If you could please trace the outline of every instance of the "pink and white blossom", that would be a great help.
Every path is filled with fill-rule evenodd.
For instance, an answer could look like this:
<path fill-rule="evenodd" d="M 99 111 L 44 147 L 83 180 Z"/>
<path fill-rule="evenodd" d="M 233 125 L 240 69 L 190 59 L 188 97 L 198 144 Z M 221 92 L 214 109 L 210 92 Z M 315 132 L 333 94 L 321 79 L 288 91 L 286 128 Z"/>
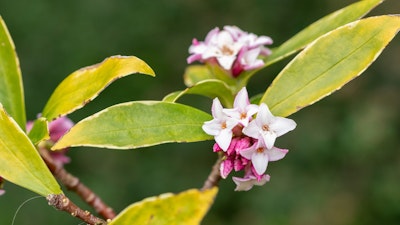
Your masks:
<path fill-rule="evenodd" d="M 232 109 L 223 109 L 223 112 L 243 125 L 244 127 L 247 126 L 253 115 L 257 113 L 258 111 L 258 106 L 254 104 L 250 104 L 250 101 L 248 97 L 247 89 L 244 86 L 237 94 L 234 101 L 234 108 Z"/>
<path fill-rule="evenodd" d="M 288 151 L 287 149 L 281 149 L 276 147 L 268 148 L 266 146 L 262 139 L 260 140 L 259 140 L 254 144 L 250 147 L 246 149 L 243 149 L 240 153 L 243 157 L 251 161 L 257 175 L 261 175 L 264 174 L 270 161 L 276 161 L 281 159 L 284 158 Z"/>
<path fill-rule="evenodd" d="M 243 178 L 239 177 L 232 177 L 232 179 L 237 186 L 236 185 L 235 191 L 247 191 L 251 189 L 254 185 L 258 186 L 262 186 L 263 185 L 270 180 L 270 175 L 266 174 L 264 174 L 258 177 L 255 174 L 254 175 L 252 170 L 248 168 L 245 169 L 245 174 Z"/>
<path fill-rule="evenodd" d="M 243 128 L 243 133 L 251 137 L 258 139 L 262 139 L 268 149 L 273 148 L 276 138 L 296 128 L 296 124 L 293 120 L 286 118 L 273 116 L 266 104 L 262 103 L 259 107 L 258 113 L 255 119 L 250 122 L 248 126 Z"/>
<path fill-rule="evenodd" d="M 214 136 L 215 141 L 220 147 L 223 151 L 227 150 L 230 144 L 232 137 L 232 129 L 236 126 L 238 122 L 233 119 L 229 117 L 223 112 L 223 108 L 218 98 L 214 98 L 212 106 L 212 114 L 214 118 L 213 120 L 205 122 L 201 128 L 208 134 Z"/>
<path fill-rule="evenodd" d="M 265 36 L 258 36 L 252 33 L 245 32 L 235 26 L 224 26 L 222 30 L 215 28 L 208 33 L 204 41 L 199 41 L 196 39 L 192 39 L 192 44 L 189 48 L 189 53 L 191 54 L 187 59 L 188 64 L 198 61 L 204 63 L 209 63 L 216 62 L 225 70 L 230 72 L 233 77 L 239 76 L 242 72 L 259 68 L 264 65 L 264 61 L 258 58 L 261 56 L 267 56 L 271 53 L 269 49 L 264 46 L 272 44 L 272 38 Z"/>

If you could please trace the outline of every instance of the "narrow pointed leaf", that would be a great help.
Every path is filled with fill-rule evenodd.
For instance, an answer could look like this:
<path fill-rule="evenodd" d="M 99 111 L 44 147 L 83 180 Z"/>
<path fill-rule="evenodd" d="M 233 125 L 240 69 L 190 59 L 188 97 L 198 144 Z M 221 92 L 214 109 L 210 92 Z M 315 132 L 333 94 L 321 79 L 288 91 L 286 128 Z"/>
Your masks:
<path fill-rule="evenodd" d="M 205 121 L 212 119 L 211 115 L 197 109 L 182 104 L 154 101 L 136 101 L 115 105 L 99 112 L 79 122 L 54 145 L 52 149 L 62 149 L 69 146 L 88 146 L 109 148 L 122 149 L 127 149 L 143 147 L 171 142 L 192 142 L 213 139 L 203 131 L 201 127 Z"/>
<path fill-rule="evenodd" d="M 41 117 L 33 122 L 31 130 L 28 132 L 28 136 L 32 142 L 35 145 L 39 143 L 40 141 L 49 139 L 50 138 L 49 134 L 48 125 L 46 118 Z"/>
<path fill-rule="evenodd" d="M 379 55 L 400 29 L 400 16 L 379 16 L 360 20 L 341 27 L 323 36 L 310 45 L 292 60 L 281 72 L 272 83 L 260 101 L 267 104 L 275 115 L 283 116 L 287 116 L 315 102 L 339 89 L 348 82 L 362 73 Z"/>
<path fill-rule="evenodd" d="M 5 24 L 0 16 L 0 102 L 5 108 L 11 116 L 15 119 L 19 126 L 25 129 L 26 118 L 25 115 L 25 107 L 23 89 L 22 78 L 18 58 L 16 53 L 14 44 Z"/>
<path fill-rule="evenodd" d="M 265 66 L 272 64 L 294 53 L 303 48 L 319 37 L 330 31 L 335 29 L 341 26 L 354 21 L 362 17 L 375 7 L 380 4 L 384 0 L 363 0 L 352 4 L 342 9 L 336 11 L 324 17 L 310 25 L 277 48 L 273 50 L 271 55 L 268 58 Z"/>
<path fill-rule="evenodd" d="M 2 106 L 0 106 L 0 175 L 7 180 L 13 183 L 23 187 L 43 196 L 46 196 L 50 194 L 58 194 L 62 192 L 60 187 L 42 159 L 32 143 L 23 131 L 12 118 L 7 115 Z"/>
<path fill-rule="evenodd" d="M 171 194 L 166 194 L 156 197 L 147 198 L 140 202 L 131 205 L 125 209 L 114 219 L 108 225 L 130 225 L 134 224 L 147 225 L 159 225 L 163 224 L 178 225 L 199 225 L 208 210 L 213 202 L 218 190 L 217 188 L 202 191 L 192 189 L 175 195 Z"/>
<path fill-rule="evenodd" d="M 56 118 L 72 112 L 82 107 L 97 96 L 102 90 L 115 80 L 128 75 L 138 73 L 154 76 L 154 72 L 145 62 L 138 58 L 133 56 L 112 56 L 100 63 L 92 66 L 86 67 L 76 71 L 63 80 L 52 94 L 45 107 L 42 114 L 50 121 Z"/>
<path fill-rule="evenodd" d="M 195 94 L 204 96 L 213 99 L 218 97 L 222 104 L 227 107 L 231 107 L 233 103 L 233 94 L 229 87 L 222 81 L 213 79 L 207 79 L 209 80 L 204 80 L 197 83 L 193 86 L 186 89 L 182 91 L 175 92 L 168 95 L 162 101 L 171 102 L 175 102 L 184 95 L 189 94 Z"/>

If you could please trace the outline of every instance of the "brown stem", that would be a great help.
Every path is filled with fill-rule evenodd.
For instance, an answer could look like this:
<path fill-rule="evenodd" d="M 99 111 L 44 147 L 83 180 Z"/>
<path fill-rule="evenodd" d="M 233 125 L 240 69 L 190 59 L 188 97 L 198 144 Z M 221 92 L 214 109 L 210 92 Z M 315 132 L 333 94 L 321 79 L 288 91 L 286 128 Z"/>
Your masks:
<path fill-rule="evenodd" d="M 45 149 L 39 149 L 41 155 L 48 167 L 55 177 L 61 181 L 68 189 L 77 193 L 87 204 L 91 206 L 95 209 L 97 213 L 107 220 L 108 219 L 113 219 L 116 215 L 112 208 L 105 204 L 98 195 L 97 195 L 90 189 L 86 186 L 76 177 L 66 171 L 62 165 L 55 163 L 51 156 L 47 153 L 49 152 Z"/>
<path fill-rule="evenodd" d="M 64 211 L 69 213 L 74 217 L 76 217 L 80 219 L 88 224 L 93 225 L 105 225 L 108 223 L 107 222 L 93 215 L 88 211 L 85 211 L 81 209 L 77 206 L 64 195 L 62 194 L 51 194 L 46 197 L 49 204 L 59 210 Z"/>
<path fill-rule="evenodd" d="M 220 166 L 222 161 L 222 157 L 220 155 L 218 159 L 213 166 L 211 171 L 209 175 L 204 183 L 203 188 L 202 186 L 201 190 L 205 190 L 210 189 L 216 186 L 218 186 L 218 183 L 221 179 L 220 170 Z"/>

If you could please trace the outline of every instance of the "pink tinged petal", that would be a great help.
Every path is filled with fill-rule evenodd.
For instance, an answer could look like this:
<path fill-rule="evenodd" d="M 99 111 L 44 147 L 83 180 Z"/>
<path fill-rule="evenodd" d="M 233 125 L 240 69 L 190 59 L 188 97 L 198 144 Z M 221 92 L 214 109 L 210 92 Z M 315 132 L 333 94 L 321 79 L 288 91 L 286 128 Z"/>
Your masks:
<path fill-rule="evenodd" d="M 282 149 L 275 147 L 272 148 L 267 150 L 266 151 L 268 155 L 269 161 L 276 161 L 281 159 L 285 157 L 285 156 L 288 152 L 288 150 L 286 149 Z"/>
<path fill-rule="evenodd" d="M 221 125 L 217 119 L 213 119 L 215 120 L 207 121 L 205 122 L 202 127 L 203 131 L 208 134 L 214 136 L 219 134 L 221 130 Z"/>
<path fill-rule="evenodd" d="M 256 149 L 257 143 L 254 144 L 248 148 L 240 150 L 240 155 L 249 160 L 251 160 L 253 155 L 254 154 L 256 153 Z"/>
<path fill-rule="evenodd" d="M 244 169 L 247 164 L 243 163 L 244 162 L 240 159 L 242 158 L 237 158 L 239 159 L 235 159 L 233 165 L 235 171 L 239 171 Z"/>
<path fill-rule="evenodd" d="M 258 175 L 264 174 L 265 170 L 266 171 L 268 164 L 268 160 L 269 162 L 268 154 L 264 151 L 266 150 L 265 148 L 263 152 L 257 152 L 253 154 L 251 159 L 253 166 L 255 170 Z"/>
<path fill-rule="evenodd" d="M 218 152 L 222 151 L 222 150 L 218 144 L 216 142 L 213 146 L 213 152 Z"/>
<path fill-rule="evenodd" d="M 221 177 L 224 179 L 226 179 L 226 178 L 230 173 L 233 169 L 233 164 L 231 160 L 227 159 L 225 160 L 221 163 L 220 170 Z"/>
<path fill-rule="evenodd" d="M 202 58 L 201 54 L 196 54 L 189 56 L 187 59 L 187 63 L 190 64 L 196 61 L 201 61 Z"/>
<path fill-rule="evenodd" d="M 233 64 L 236 59 L 236 56 L 234 55 L 228 55 L 230 56 L 225 56 L 217 57 L 217 60 L 220 65 L 226 70 L 230 70 L 231 69 Z"/>
<path fill-rule="evenodd" d="M 268 175 L 263 175 L 261 179 L 259 181 L 253 176 L 248 177 L 244 178 L 236 177 L 232 177 L 233 180 L 237 186 L 235 190 L 236 191 L 247 191 L 251 189 L 254 185 L 261 186 L 263 185 L 270 180 L 270 176 Z"/>
<path fill-rule="evenodd" d="M 269 125 L 270 128 L 276 135 L 278 137 L 286 133 L 295 129 L 297 124 L 292 120 L 287 118 L 280 117 L 276 117 L 274 121 L 274 122 Z"/>
<path fill-rule="evenodd" d="M 220 146 L 223 151 L 227 151 L 228 148 L 231 142 L 232 136 L 232 131 L 227 129 L 223 129 L 219 134 L 214 137 L 216 142 Z"/>
<path fill-rule="evenodd" d="M 244 178 L 236 177 L 232 177 L 232 179 L 237 186 L 236 185 L 235 191 L 247 191 L 251 189 L 254 185 L 254 180 L 250 178 Z"/>
<path fill-rule="evenodd" d="M 235 150 L 237 154 L 240 154 L 240 151 L 244 149 L 248 148 L 252 145 L 251 140 L 249 137 L 242 137 L 244 138 L 240 138 L 239 142 L 238 140 L 235 146 Z"/>
<path fill-rule="evenodd" d="M 74 123 L 68 118 L 64 116 L 65 117 L 61 117 L 49 123 L 49 132 L 51 140 L 55 142 L 59 140 L 68 130 L 74 126 Z"/>
<path fill-rule="evenodd" d="M 277 137 L 275 133 L 271 131 L 261 131 L 261 136 L 262 140 L 266 147 L 267 148 L 269 149 L 273 147 Z"/>
<path fill-rule="evenodd" d="M 211 109 L 213 117 L 216 118 L 222 118 L 224 115 L 222 111 L 223 108 L 221 103 L 220 102 L 218 98 L 214 98 L 213 101 L 212 105 L 212 109 Z"/>
<path fill-rule="evenodd" d="M 273 44 L 273 40 L 269 37 L 267 36 L 260 36 L 255 40 L 254 45 L 256 46 L 269 45 Z"/>
<path fill-rule="evenodd" d="M 247 105 L 248 106 L 250 103 L 248 96 L 248 93 L 246 87 L 243 87 L 237 94 L 234 101 L 234 108 L 238 108 L 241 111 L 245 111 Z"/>
<path fill-rule="evenodd" d="M 207 34 L 207 35 L 205 39 L 205 43 L 208 44 L 212 38 L 216 36 L 219 32 L 220 31 L 218 27 L 217 27 L 213 29 Z"/>
<path fill-rule="evenodd" d="M 0 189 L 0 196 L 4 195 L 6 191 L 4 189 Z"/>
<path fill-rule="evenodd" d="M 262 103 L 259 107 L 259 111 L 255 120 L 256 120 L 257 125 L 260 127 L 267 124 L 268 125 L 272 123 L 275 117 L 273 116 L 268 107 L 265 103 Z"/>
<path fill-rule="evenodd" d="M 260 134 L 260 129 L 255 120 L 251 121 L 248 125 L 249 126 L 244 127 L 242 131 L 244 134 L 250 137 L 258 139 Z"/>

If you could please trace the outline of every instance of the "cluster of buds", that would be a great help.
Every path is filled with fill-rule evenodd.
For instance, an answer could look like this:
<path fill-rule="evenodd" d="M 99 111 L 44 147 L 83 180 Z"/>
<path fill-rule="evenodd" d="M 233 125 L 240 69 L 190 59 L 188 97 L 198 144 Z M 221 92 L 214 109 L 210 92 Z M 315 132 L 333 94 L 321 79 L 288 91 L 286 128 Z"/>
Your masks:
<path fill-rule="evenodd" d="M 267 56 L 271 53 L 269 49 L 264 46 L 272 44 L 272 38 L 265 36 L 258 36 L 252 33 L 248 33 L 235 26 L 224 26 L 222 31 L 217 27 L 208 33 L 204 41 L 198 41 L 197 39 L 193 39 L 192 44 L 189 49 L 190 56 L 186 59 L 189 64 L 195 61 L 199 61 L 203 63 L 216 63 L 225 70 L 229 72 L 234 77 L 238 77 L 242 72 L 259 68 L 263 66 L 264 62 L 259 57 L 260 55 Z"/>
<path fill-rule="evenodd" d="M 267 105 L 263 103 L 260 105 L 250 104 L 246 88 L 244 87 L 236 95 L 232 109 L 223 108 L 218 98 L 213 99 L 212 110 L 213 120 L 205 122 L 202 128 L 208 134 L 214 136 L 216 142 L 213 147 L 214 152 L 220 152 L 224 155 L 220 168 L 221 177 L 225 179 L 233 170 L 238 171 L 244 171 L 244 177 L 232 177 L 237 186 L 235 190 L 240 191 L 245 191 L 249 190 L 255 185 L 264 185 L 271 177 L 265 173 L 269 162 L 282 159 L 288 151 L 287 149 L 281 149 L 274 146 L 276 138 L 296 128 L 296 124 L 293 120 L 286 118 L 273 116 Z"/>

